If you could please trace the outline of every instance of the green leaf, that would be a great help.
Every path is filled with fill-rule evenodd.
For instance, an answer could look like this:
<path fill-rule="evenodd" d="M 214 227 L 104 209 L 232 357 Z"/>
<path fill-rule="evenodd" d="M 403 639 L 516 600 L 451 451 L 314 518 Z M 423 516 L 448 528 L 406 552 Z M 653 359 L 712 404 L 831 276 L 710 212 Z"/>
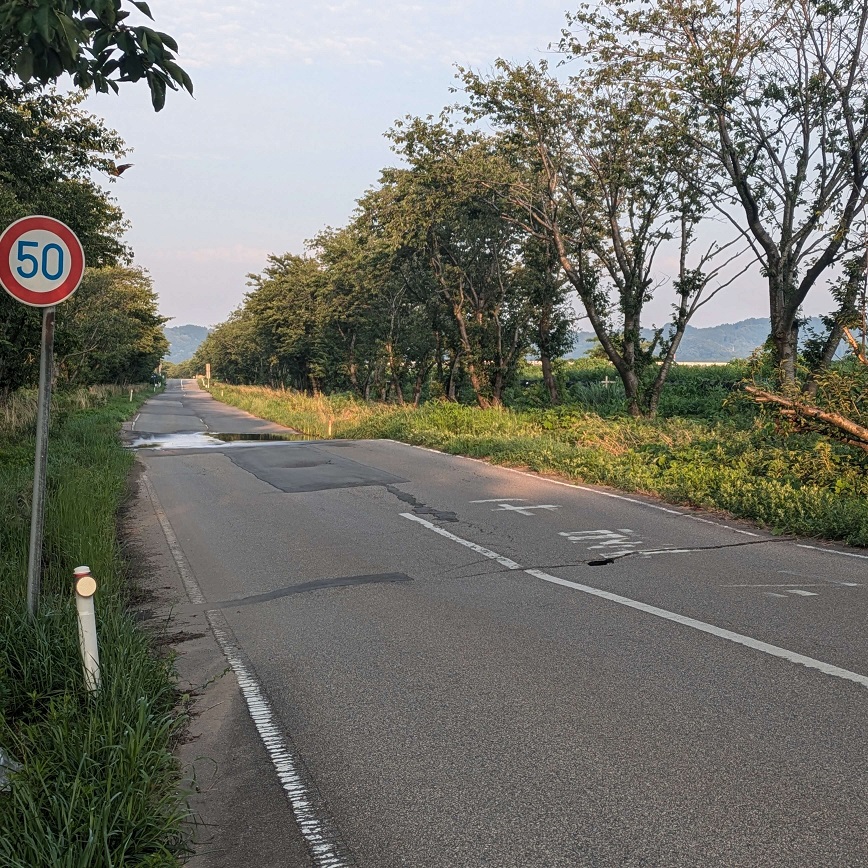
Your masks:
<path fill-rule="evenodd" d="M 102 31 L 94 37 L 92 48 L 94 54 L 99 54 L 106 50 L 112 38 L 112 35 L 110 31 Z"/>
<path fill-rule="evenodd" d="M 160 38 L 163 43 L 170 49 L 175 52 L 179 51 L 177 43 L 171 36 L 165 33 L 157 31 L 157 34 Z"/>
<path fill-rule="evenodd" d="M 55 14 L 70 51 L 71 57 L 74 61 L 80 50 L 81 42 L 87 39 L 86 33 L 81 35 L 85 38 L 80 38 L 76 22 L 61 12 L 55 12 Z"/>
<path fill-rule="evenodd" d="M 21 51 L 18 56 L 16 63 L 16 73 L 22 81 L 27 82 L 33 77 L 34 69 L 34 58 L 32 50 L 28 47 L 24 47 Z"/>
<path fill-rule="evenodd" d="M 150 88 L 153 108 L 158 112 L 164 107 L 166 94 L 166 84 L 154 71 L 148 71 L 147 74 L 148 83 Z"/>
<path fill-rule="evenodd" d="M 144 2 L 141 0 L 131 0 L 131 1 L 135 7 L 153 21 L 153 16 L 151 13 L 148 3 Z"/>
<path fill-rule="evenodd" d="M 34 14 L 34 22 L 37 28 L 38 33 L 46 43 L 51 43 L 53 32 L 49 20 L 53 12 L 52 8 L 47 5 L 41 5 Z"/>
<path fill-rule="evenodd" d="M 176 63 L 170 60 L 165 60 L 163 66 L 173 79 L 181 85 L 185 89 L 192 94 L 193 90 L 193 84 L 189 75 Z"/>

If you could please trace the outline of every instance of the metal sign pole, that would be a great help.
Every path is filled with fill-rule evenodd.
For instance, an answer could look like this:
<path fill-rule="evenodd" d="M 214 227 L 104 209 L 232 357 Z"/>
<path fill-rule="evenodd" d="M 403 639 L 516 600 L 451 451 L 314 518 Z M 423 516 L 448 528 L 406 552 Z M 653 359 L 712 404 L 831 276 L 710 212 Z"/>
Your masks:
<path fill-rule="evenodd" d="M 48 306 L 43 309 L 36 438 L 34 474 L 27 586 L 27 605 L 29 614 L 34 617 L 37 613 L 40 589 L 43 540 L 45 488 L 53 367 L 53 350 L 55 315 L 55 306 Z"/>

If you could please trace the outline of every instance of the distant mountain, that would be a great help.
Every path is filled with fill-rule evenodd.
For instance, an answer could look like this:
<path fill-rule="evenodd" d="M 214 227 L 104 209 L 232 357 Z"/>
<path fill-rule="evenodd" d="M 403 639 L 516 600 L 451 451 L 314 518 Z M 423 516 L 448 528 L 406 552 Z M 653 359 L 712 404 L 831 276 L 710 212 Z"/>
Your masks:
<path fill-rule="evenodd" d="M 769 320 L 762 318 L 751 318 L 734 323 L 702 328 L 696 328 L 688 325 L 676 356 L 679 361 L 687 362 L 692 361 L 722 362 L 740 358 L 747 358 L 756 349 L 764 344 L 769 334 Z M 592 346 L 587 342 L 595 336 L 589 332 L 579 331 L 574 333 L 575 337 L 573 351 L 568 354 L 567 358 L 577 358 L 585 354 Z M 806 325 L 818 331 L 823 330 L 819 318 L 812 318 Z M 644 329 L 642 333 L 646 339 L 651 339 L 651 329 Z M 801 331 L 804 336 L 805 327 Z"/>
<path fill-rule="evenodd" d="M 165 327 L 164 332 L 170 344 L 170 349 L 166 360 L 173 363 L 178 363 L 190 359 L 210 332 L 210 328 L 191 324 L 172 327 Z"/>

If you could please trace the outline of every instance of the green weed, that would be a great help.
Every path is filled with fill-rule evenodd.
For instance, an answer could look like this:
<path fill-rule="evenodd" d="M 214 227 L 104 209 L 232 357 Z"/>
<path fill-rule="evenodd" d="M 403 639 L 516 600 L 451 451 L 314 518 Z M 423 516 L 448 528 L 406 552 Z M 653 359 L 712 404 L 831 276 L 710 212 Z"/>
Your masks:
<path fill-rule="evenodd" d="M 319 437 L 332 436 L 342 438 L 389 438 L 591 483 L 660 496 L 668 501 L 723 511 L 758 522 L 774 530 L 868 545 L 868 454 L 815 436 L 778 430 L 755 412 L 728 400 L 738 368 L 737 364 L 706 369 L 682 368 L 671 401 L 675 405 L 705 408 L 703 418 L 671 416 L 649 421 L 599 413 L 577 404 L 545 409 L 481 409 L 452 403 L 431 402 L 418 409 L 362 402 L 347 398 L 308 397 L 296 392 L 277 392 L 259 387 L 223 387 L 215 396 L 244 410 Z M 588 376 L 599 377 L 600 371 L 594 367 Z"/>
<path fill-rule="evenodd" d="M 117 540 L 116 520 L 132 458 L 117 442 L 117 427 L 147 394 L 142 391 L 131 405 L 126 390 L 97 390 L 82 396 L 59 395 L 55 403 L 49 453 L 42 596 L 38 618 L 32 619 L 25 613 L 24 596 L 34 443 L 20 434 L 25 425 L 20 418 L 0 429 L 0 553 L 0 744 L 23 768 L 10 777 L 10 791 L 0 794 L 0 865 L 18 868 L 46 865 L 80 868 L 127 865 L 173 866 L 184 851 L 183 824 L 185 813 L 177 791 L 178 770 L 170 748 L 182 722 L 175 710 L 171 664 L 151 655 L 146 639 L 127 612 L 128 578 Z M 93 698 L 84 692 L 71 587 L 72 568 L 87 563 L 100 583 L 96 599 L 103 687 Z"/>

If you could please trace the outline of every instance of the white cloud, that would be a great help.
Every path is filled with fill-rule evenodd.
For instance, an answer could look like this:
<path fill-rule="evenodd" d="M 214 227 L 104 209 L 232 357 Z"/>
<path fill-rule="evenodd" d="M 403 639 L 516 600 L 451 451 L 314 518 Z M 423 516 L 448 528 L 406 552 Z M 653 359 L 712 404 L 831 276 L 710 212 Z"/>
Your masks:
<path fill-rule="evenodd" d="M 191 68 L 230 66 L 276 66 L 282 64 L 381 64 L 387 62 L 488 65 L 497 56 L 527 55 L 545 49 L 550 40 L 556 40 L 563 22 L 563 0 L 540 0 L 532 4 L 518 0 L 509 4 L 492 0 L 466 0 L 462 2 L 375 2 L 356 0 L 320 5 L 309 2 L 268 3 L 256 0 L 243 4 L 213 0 L 186 0 L 182 3 L 156 0 L 150 4 L 159 28 L 172 34 L 178 40 L 182 61 Z M 528 18 L 539 23 L 529 32 Z"/>

